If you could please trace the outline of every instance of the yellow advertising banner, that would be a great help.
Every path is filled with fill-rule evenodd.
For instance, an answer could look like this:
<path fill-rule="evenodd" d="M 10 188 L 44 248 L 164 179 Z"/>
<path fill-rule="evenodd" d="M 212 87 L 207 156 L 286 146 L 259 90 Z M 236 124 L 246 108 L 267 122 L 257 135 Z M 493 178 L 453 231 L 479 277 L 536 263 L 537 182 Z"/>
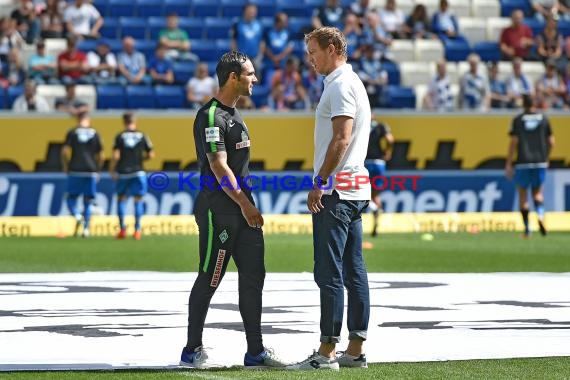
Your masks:
<path fill-rule="evenodd" d="M 379 228 L 382 233 L 456 233 L 467 232 L 472 233 L 505 231 L 510 232 L 522 231 L 523 227 L 520 214 L 515 211 L 505 213 L 407 213 L 383 214 Z M 75 219 L 69 216 L 64 217 L 0 217 L 0 237 L 34 237 L 39 236 L 68 237 L 72 235 L 75 225 Z M 142 232 L 144 236 L 153 235 L 198 235 L 198 228 L 192 215 L 182 215 L 180 216 L 145 216 L 142 220 Z M 265 223 L 264 232 L 268 234 L 305 234 L 312 233 L 311 215 L 307 214 L 297 215 L 264 215 Z M 117 218 L 113 216 L 93 216 L 90 230 L 91 236 L 115 236 L 118 232 Z M 550 231 L 570 231 L 570 212 L 552 212 L 546 214 L 545 221 Z M 371 232 L 372 224 L 372 218 L 371 214 L 364 214 L 363 219 L 365 233 Z M 127 218 L 127 230 L 130 235 L 133 231 L 133 218 Z"/>
<path fill-rule="evenodd" d="M 394 160 L 408 163 L 407 169 L 437 168 L 441 163 L 444 168 L 467 169 L 481 168 L 494 160 L 505 159 L 508 141 L 508 132 L 513 115 L 440 115 L 415 113 L 408 115 L 377 115 L 391 127 L 397 143 Z M 244 116 L 252 137 L 251 156 L 252 162 L 259 163 L 257 167 L 268 170 L 298 169 L 311 171 L 313 158 L 313 129 L 314 119 L 311 114 L 256 114 Z M 59 164 L 59 146 L 63 143 L 66 132 L 74 126 L 74 119 L 56 116 L 47 118 L 4 117 L 0 119 L 0 165 L 10 165 L 22 171 L 35 171 L 47 164 L 51 167 Z M 141 114 L 138 118 L 139 129 L 147 133 L 154 144 L 157 154 L 156 158 L 146 163 L 146 169 L 151 171 L 168 170 L 182 170 L 196 161 L 192 127 L 195 113 L 166 115 L 152 114 Z M 551 155 L 552 160 L 563 166 L 570 166 L 570 115 L 558 115 L 550 117 L 557 143 Z M 101 134 L 106 156 L 110 156 L 115 136 L 122 130 L 120 115 L 97 114 L 92 117 L 92 124 Z"/>

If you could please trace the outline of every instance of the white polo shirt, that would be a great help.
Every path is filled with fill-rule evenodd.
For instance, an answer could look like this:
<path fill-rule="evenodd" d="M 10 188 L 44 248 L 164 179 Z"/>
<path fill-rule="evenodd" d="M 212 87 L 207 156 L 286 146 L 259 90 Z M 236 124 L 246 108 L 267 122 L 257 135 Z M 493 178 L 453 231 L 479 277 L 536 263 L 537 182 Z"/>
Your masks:
<path fill-rule="evenodd" d="M 364 164 L 367 152 L 371 120 L 371 110 L 366 90 L 361 80 L 349 64 L 343 64 L 324 78 L 324 89 L 316 109 L 316 114 L 314 138 L 315 149 L 314 160 L 314 176 L 316 176 L 324 162 L 327 150 L 333 136 L 332 118 L 338 116 L 347 116 L 353 119 L 353 126 L 348 148 L 343 158 L 332 174 L 333 182 L 331 189 L 325 190 L 325 194 L 331 194 L 334 188 L 338 192 L 340 199 L 355 200 L 371 200 L 371 188 L 369 183 L 362 184 L 362 179 L 367 178 L 369 174 Z M 349 189 L 339 189 L 336 174 L 343 173 L 341 184 L 343 188 L 349 187 Z M 358 176 L 360 178 L 361 184 L 355 185 Z M 349 179 L 352 185 L 346 184 Z"/>

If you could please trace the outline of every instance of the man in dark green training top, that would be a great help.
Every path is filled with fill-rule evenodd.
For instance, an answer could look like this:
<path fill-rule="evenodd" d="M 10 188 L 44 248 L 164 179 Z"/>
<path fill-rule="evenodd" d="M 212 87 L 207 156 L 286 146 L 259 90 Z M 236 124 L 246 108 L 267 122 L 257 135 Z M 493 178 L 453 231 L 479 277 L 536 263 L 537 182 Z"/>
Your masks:
<path fill-rule="evenodd" d="M 194 213 L 199 229 L 199 248 L 200 264 L 198 274 L 189 298 L 188 337 L 187 345 L 182 350 L 180 365 L 188 367 L 205 368 L 211 365 L 202 342 L 203 328 L 211 299 L 224 275 L 230 256 L 234 258 L 239 277 L 239 308 L 245 329 L 247 345 L 244 361 L 245 367 L 282 367 L 286 364 L 276 357 L 272 350 L 263 346 L 261 331 L 262 293 L 265 275 L 263 225 L 264 221 L 251 196 L 251 185 L 243 181 L 249 175 L 250 141 L 248 130 L 235 106 L 240 96 L 251 96 L 253 86 L 257 81 L 254 68 L 249 58 L 241 52 L 231 52 L 223 55 L 218 63 L 216 70 L 220 88 L 216 96 L 203 106 L 197 113 L 194 125 L 194 137 L 201 178 L 201 188 L 196 200 Z"/>

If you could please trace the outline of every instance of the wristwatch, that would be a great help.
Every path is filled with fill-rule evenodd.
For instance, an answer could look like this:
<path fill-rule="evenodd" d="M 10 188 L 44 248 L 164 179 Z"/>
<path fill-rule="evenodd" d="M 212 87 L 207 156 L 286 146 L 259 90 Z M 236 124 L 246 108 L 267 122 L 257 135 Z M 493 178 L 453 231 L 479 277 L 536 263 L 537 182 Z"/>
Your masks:
<path fill-rule="evenodd" d="M 328 179 L 329 178 L 325 177 L 318 176 L 314 178 L 313 183 L 316 187 L 321 188 L 328 185 Z"/>

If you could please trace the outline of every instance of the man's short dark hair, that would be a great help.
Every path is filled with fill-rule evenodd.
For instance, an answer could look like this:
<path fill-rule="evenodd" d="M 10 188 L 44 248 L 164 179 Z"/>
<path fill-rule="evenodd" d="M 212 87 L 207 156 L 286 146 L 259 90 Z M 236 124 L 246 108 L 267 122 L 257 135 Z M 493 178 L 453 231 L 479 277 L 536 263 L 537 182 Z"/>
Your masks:
<path fill-rule="evenodd" d="M 236 73 L 237 76 L 241 75 L 244 63 L 249 59 L 246 54 L 240 52 L 233 51 L 224 54 L 220 59 L 217 65 L 216 69 L 216 73 L 218 78 L 219 86 L 222 87 L 225 85 L 229 77 L 232 72 Z"/>
<path fill-rule="evenodd" d="M 134 119 L 134 114 L 131 112 L 125 112 L 122 116 L 124 124 L 127 125 L 132 123 Z"/>
<path fill-rule="evenodd" d="M 524 109 L 527 110 L 531 109 L 533 106 L 533 98 L 531 94 L 530 94 L 527 93 L 522 95 L 522 104 Z"/>

